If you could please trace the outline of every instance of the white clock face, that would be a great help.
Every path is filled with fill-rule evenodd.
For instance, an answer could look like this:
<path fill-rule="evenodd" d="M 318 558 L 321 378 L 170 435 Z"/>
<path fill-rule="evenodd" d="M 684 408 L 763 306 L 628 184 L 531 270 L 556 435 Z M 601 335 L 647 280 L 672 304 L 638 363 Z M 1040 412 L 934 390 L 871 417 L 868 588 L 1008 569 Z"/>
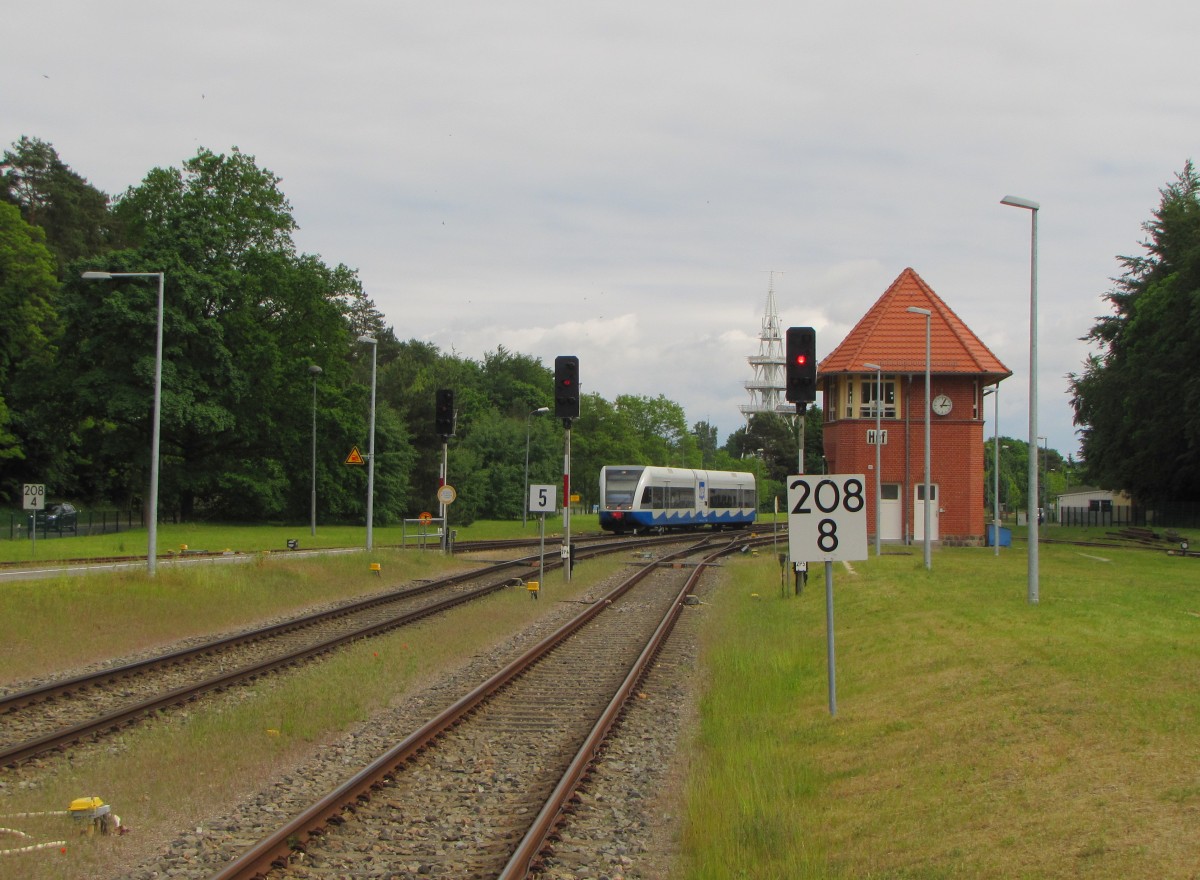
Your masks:
<path fill-rule="evenodd" d="M 952 402 L 948 396 L 943 394 L 935 397 L 932 402 L 932 411 L 938 415 L 946 415 L 952 410 Z"/>

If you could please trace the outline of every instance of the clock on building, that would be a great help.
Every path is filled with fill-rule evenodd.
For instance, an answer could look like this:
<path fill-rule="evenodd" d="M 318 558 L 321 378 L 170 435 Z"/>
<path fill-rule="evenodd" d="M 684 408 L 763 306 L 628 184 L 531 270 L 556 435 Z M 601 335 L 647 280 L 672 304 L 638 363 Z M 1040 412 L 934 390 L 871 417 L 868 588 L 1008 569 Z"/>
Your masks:
<path fill-rule="evenodd" d="M 946 394 L 940 394 L 932 399 L 932 409 L 934 413 L 940 416 L 948 415 L 952 408 L 952 401 Z"/>

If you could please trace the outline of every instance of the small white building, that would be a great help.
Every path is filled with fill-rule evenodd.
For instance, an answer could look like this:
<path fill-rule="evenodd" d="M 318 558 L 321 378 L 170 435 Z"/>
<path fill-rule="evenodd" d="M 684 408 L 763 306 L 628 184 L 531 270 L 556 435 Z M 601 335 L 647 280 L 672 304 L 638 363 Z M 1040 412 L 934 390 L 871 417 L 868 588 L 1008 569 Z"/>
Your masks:
<path fill-rule="evenodd" d="M 1056 519 L 1061 523 L 1070 520 L 1077 522 L 1080 518 L 1079 511 L 1084 511 L 1088 515 L 1096 515 L 1100 521 L 1111 520 L 1113 510 L 1118 507 L 1129 509 L 1132 505 L 1132 498 L 1126 493 L 1107 490 L 1089 486 L 1077 486 L 1057 495 Z"/>

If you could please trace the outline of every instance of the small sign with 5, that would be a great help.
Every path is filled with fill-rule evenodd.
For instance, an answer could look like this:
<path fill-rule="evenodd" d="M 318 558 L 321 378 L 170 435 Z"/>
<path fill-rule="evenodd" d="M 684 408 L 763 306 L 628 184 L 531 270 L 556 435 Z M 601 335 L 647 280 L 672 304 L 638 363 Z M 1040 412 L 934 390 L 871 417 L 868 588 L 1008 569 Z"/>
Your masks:
<path fill-rule="evenodd" d="M 866 525 L 866 481 L 862 474 L 847 475 L 794 475 L 788 477 L 788 512 L 789 548 L 793 561 L 825 562 L 863 560 L 869 558 Z"/>
<path fill-rule="evenodd" d="M 532 513 L 554 513 L 556 509 L 556 498 L 557 486 L 552 485 L 530 485 L 529 490 L 529 504 L 528 511 Z"/>

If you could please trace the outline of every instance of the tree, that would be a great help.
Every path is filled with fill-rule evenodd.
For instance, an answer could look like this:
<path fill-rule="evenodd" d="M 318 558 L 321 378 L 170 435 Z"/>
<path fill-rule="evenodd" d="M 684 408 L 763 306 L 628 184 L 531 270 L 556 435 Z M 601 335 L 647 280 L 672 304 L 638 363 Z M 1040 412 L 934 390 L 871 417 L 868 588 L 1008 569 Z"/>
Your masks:
<path fill-rule="evenodd" d="M 129 188 L 120 198 L 113 212 L 124 222 L 133 243 L 145 253 L 169 252 L 176 255 L 181 264 L 205 272 L 242 268 L 250 252 L 294 252 L 291 234 L 296 227 L 289 202 L 279 188 L 280 178 L 256 165 L 255 159 L 234 147 L 227 156 L 203 148 L 180 168 L 154 168 L 137 187 Z M 216 310 L 223 303 L 218 299 L 211 307 Z"/>
<path fill-rule="evenodd" d="M 689 435 L 685 413 L 681 406 L 660 394 L 656 398 L 634 395 L 620 395 L 616 398 L 615 407 L 620 412 L 630 434 L 640 448 L 637 460 L 650 465 L 671 465 L 689 467 L 699 464 L 699 456 L 694 463 L 687 460 L 688 443 Z M 694 441 L 690 445 L 691 451 L 696 451 Z"/>
<path fill-rule="evenodd" d="M 289 234 L 296 227 L 275 176 L 235 149 L 228 157 L 203 150 L 180 169 L 153 169 L 139 186 L 125 192 L 117 206 L 137 246 L 105 255 L 103 266 L 116 272 L 164 272 L 166 281 L 162 390 L 160 507 L 168 515 L 255 519 L 306 517 L 309 505 L 312 386 L 309 366 L 321 366 L 320 450 L 338 464 L 322 459 L 318 467 L 324 513 L 358 519 L 365 511 L 365 478 L 339 466 L 352 444 L 365 442 L 370 383 L 370 360 L 354 342 L 351 316 L 379 338 L 382 367 L 395 341 L 377 324 L 354 271 L 296 253 Z M 121 277 L 110 282 L 83 282 L 73 270 L 64 286 L 62 311 L 70 329 L 63 347 L 62 368 L 73 379 L 65 392 L 75 421 L 71 435 L 90 466 L 79 470 L 81 496 L 134 501 L 143 489 L 148 463 L 156 310 L 154 279 Z M 411 450 L 407 430 L 382 399 L 376 410 L 376 513 L 382 523 L 399 516 L 408 503 Z"/>
<path fill-rule="evenodd" d="M 27 450 L 20 421 L 11 410 L 26 412 L 38 375 L 52 368 L 55 342 L 58 335 L 58 316 L 54 305 L 56 288 L 53 257 L 45 244 L 43 231 L 25 222 L 16 206 L 0 203 L 0 461 L 27 458 Z M 0 492 L 8 491 L 9 486 L 0 486 Z"/>
<path fill-rule="evenodd" d="M 1090 480 L 1105 488 L 1125 490 L 1146 505 L 1200 497 L 1200 374 L 1195 367 L 1195 353 L 1200 350 L 1200 178 L 1190 160 L 1172 183 L 1160 191 L 1161 201 L 1151 220 L 1142 225 L 1149 238 L 1142 243 L 1145 255 L 1118 257 L 1125 271 L 1105 297 L 1114 313 L 1099 318 L 1086 338 L 1099 346 L 1102 353 L 1089 357 L 1082 375 L 1070 375 L 1076 424 L 1082 426 L 1082 453 Z"/>
<path fill-rule="evenodd" d="M 113 247 L 119 238 L 109 208 L 108 196 L 91 185 L 62 161 L 49 143 L 23 136 L 11 149 L 4 152 L 0 167 L 3 172 L 2 198 L 19 207 L 26 222 L 45 230 L 47 246 L 56 257 L 60 271 L 71 261 L 80 257 L 98 254 Z"/>

